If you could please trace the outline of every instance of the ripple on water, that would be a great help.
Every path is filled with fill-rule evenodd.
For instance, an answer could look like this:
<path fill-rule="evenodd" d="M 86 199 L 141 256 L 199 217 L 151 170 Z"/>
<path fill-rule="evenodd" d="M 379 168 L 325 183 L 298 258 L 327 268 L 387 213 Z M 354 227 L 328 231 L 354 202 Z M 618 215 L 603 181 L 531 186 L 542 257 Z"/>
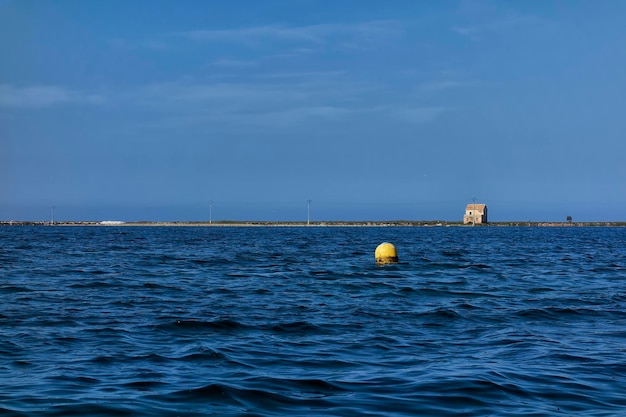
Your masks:
<path fill-rule="evenodd" d="M 0 294 L 3 298 L 0 310 L 0 415 L 223 415 L 228 416 L 337 415 L 462 415 L 469 416 L 590 415 L 617 416 L 625 410 L 626 360 L 624 321 L 626 317 L 625 228 L 385 228 L 128 228 L 2 228 Z M 373 263 L 373 248 L 382 241 L 394 241 L 402 262 L 381 267 Z"/>

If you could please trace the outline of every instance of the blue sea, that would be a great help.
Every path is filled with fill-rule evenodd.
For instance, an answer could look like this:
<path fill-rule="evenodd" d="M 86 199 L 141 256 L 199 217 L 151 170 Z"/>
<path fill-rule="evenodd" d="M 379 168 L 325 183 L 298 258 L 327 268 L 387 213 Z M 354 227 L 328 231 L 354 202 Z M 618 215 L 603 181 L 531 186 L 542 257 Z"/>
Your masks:
<path fill-rule="evenodd" d="M 0 226 L 0 415 L 17 416 L 548 416 L 626 416 L 626 227 L 183 227 L 46 227 Z M 373 250 L 383 241 L 395 244 L 400 259 L 398 264 L 376 266 Z"/>

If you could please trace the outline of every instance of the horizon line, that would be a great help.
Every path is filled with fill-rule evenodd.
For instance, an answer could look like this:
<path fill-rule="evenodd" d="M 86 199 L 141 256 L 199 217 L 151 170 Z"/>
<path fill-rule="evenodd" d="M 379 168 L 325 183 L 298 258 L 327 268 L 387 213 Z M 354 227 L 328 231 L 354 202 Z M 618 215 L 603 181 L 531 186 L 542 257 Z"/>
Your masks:
<path fill-rule="evenodd" d="M 517 220 L 491 221 L 484 224 L 465 224 L 461 221 L 429 220 L 343 220 L 309 221 L 305 220 L 291 221 L 257 220 L 179 221 L 116 221 L 71 220 L 49 221 L 36 220 L 8 221 L 0 221 L 0 226 L 98 226 L 109 227 L 122 226 L 126 227 L 133 226 L 185 226 L 208 227 L 237 226 L 303 226 L 308 227 L 331 226 L 451 226 L 474 227 L 505 226 L 557 226 L 561 227 L 600 226 L 626 226 L 626 221 L 539 221 Z"/>

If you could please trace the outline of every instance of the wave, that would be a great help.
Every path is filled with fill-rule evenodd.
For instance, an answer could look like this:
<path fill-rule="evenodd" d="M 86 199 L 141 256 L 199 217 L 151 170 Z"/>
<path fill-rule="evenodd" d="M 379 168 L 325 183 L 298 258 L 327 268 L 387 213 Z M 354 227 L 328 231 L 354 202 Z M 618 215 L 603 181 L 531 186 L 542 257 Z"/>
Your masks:
<path fill-rule="evenodd" d="M 529 415 L 620 415 L 625 408 L 626 297 L 623 290 L 623 231 L 534 230 L 530 237 L 518 230 L 498 228 L 297 228 L 126 228 L 119 235 L 111 228 L 42 228 L 5 239 L 0 287 L 0 368 L 3 372 L 0 415 L 187 415 L 254 416 L 449 415 L 506 417 Z M 398 246 L 402 263 L 383 267 L 375 266 L 372 243 L 390 239 Z M 609 238 L 610 251 L 586 241 L 591 233 Z M 9 235 L 25 229 L 5 228 L 1 232 Z M 26 241 L 29 251 L 14 249 Z M 50 234 L 66 237 L 56 241 Z"/>

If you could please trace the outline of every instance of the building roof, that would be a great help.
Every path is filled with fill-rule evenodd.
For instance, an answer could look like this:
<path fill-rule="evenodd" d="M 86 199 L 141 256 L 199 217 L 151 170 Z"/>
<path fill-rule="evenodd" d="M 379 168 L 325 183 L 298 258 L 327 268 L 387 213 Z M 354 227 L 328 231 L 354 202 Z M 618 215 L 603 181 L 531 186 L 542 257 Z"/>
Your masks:
<path fill-rule="evenodd" d="M 486 204 L 469 204 L 466 206 L 466 210 L 471 210 L 484 211 L 486 207 Z"/>

